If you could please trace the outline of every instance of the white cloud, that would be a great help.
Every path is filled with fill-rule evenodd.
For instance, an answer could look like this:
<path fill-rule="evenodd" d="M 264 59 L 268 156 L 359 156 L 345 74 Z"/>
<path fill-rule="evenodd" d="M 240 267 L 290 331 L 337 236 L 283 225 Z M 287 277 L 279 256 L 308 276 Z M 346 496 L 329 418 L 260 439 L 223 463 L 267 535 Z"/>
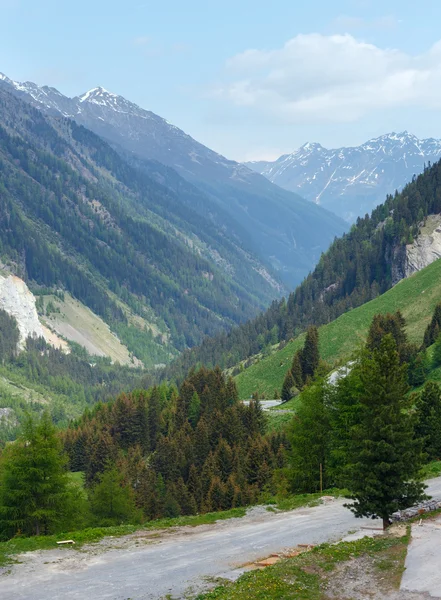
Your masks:
<path fill-rule="evenodd" d="M 349 34 L 327 36 L 319 34 L 297 35 L 280 49 L 268 50 L 250 49 L 230 59 L 226 65 L 225 82 L 212 91 L 216 97 L 238 105 L 274 115 L 286 122 L 300 122 L 320 120 L 330 122 L 354 121 L 365 115 L 379 110 L 398 107 L 441 108 L 441 42 L 436 43 L 427 53 L 413 56 L 395 49 L 385 49 L 356 39 Z"/>

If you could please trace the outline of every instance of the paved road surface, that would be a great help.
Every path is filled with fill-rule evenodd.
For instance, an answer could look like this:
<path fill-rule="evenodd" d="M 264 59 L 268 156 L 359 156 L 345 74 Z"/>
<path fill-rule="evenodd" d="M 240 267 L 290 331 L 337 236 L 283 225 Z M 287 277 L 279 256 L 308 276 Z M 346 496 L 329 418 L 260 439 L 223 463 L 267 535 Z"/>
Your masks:
<path fill-rule="evenodd" d="M 412 537 L 408 552 L 406 559 L 406 569 L 401 582 L 401 589 L 414 592 L 424 592 L 429 593 L 431 598 L 441 598 L 441 555 L 440 551 L 441 537 L 441 516 L 436 519 L 428 521 L 423 521 L 420 526 L 417 524 L 412 525 Z"/>
<path fill-rule="evenodd" d="M 255 509 L 247 518 L 220 522 L 215 525 L 185 528 L 156 537 L 150 536 L 151 545 L 136 545 L 135 540 L 127 547 L 94 554 L 62 549 L 34 553 L 23 559 L 23 563 L 13 567 L 11 573 L 0 576 L 0 599 L 5 600 L 46 600 L 50 598 L 68 600 L 123 600 L 157 599 L 169 594 L 179 599 L 187 589 L 199 590 L 205 584 L 207 577 L 236 577 L 246 563 L 298 544 L 313 544 L 341 539 L 348 531 L 364 526 L 377 524 L 369 520 L 358 520 L 343 505 L 343 499 L 330 504 L 278 514 Z M 429 493 L 441 498 L 441 478 L 430 483 Z M 115 545 L 122 542 L 115 538 Z"/>

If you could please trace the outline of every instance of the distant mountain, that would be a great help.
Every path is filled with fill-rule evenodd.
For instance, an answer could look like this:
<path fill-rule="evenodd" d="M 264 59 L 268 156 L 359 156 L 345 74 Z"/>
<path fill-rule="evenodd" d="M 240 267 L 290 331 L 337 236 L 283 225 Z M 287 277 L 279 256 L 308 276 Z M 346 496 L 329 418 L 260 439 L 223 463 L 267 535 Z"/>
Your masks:
<path fill-rule="evenodd" d="M 49 295 L 66 291 L 102 318 L 133 354 L 149 366 L 166 362 L 180 350 L 201 342 L 203 338 L 250 318 L 285 290 L 259 260 L 246 249 L 237 238 L 231 218 L 209 197 L 183 179 L 175 172 L 157 164 L 152 176 L 125 161 L 110 145 L 92 132 L 68 118 L 46 114 L 8 92 L 11 86 L 0 86 L 0 267 L 23 278 L 35 293 Z M 157 181 L 160 177 L 167 178 L 167 187 Z"/>
<path fill-rule="evenodd" d="M 358 216 L 363 216 L 385 200 L 386 195 L 402 188 L 415 175 L 420 174 L 429 162 L 436 162 L 441 156 L 441 141 L 432 138 L 421 140 L 407 132 L 398 134 L 391 133 L 371 140 L 360 146 L 329 150 L 316 143 L 307 143 L 291 154 L 284 155 L 274 162 L 261 161 L 245 163 L 251 168 L 268 178 L 272 182 L 286 189 L 300 194 L 304 197 L 334 212 L 350 222 L 354 221 Z"/>
<path fill-rule="evenodd" d="M 47 113 L 71 118 L 93 131 L 109 142 L 124 158 L 135 162 L 139 168 L 145 168 L 151 176 L 153 171 L 160 171 L 161 167 L 151 165 L 152 160 L 172 168 L 180 175 L 202 191 L 240 227 L 249 249 L 278 271 L 290 287 L 297 285 L 314 266 L 336 235 L 341 234 L 347 226 L 338 217 L 271 183 L 265 178 L 243 165 L 227 159 L 204 146 L 164 119 L 149 111 L 143 109 L 122 97 L 98 87 L 74 98 L 68 98 L 55 89 L 47 86 L 40 87 L 33 83 L 18 83 L 0 74 L 0 82 L 14 93 Z M 159 180 L 167 187 L 169 178 L 158 172 Z"/>

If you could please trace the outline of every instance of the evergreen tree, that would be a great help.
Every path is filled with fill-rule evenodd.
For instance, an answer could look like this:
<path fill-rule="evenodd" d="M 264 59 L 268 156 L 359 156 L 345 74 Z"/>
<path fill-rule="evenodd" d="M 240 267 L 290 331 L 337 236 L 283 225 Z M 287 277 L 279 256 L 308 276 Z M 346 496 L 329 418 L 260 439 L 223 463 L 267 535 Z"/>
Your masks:
<path fill-rule="evenodd" d="M 427 327 L 424 336 L 423 347 L 426 348 L 432 345 L 436 341 L 439 336 L 441 329 L 441 302 L 435 308 L 431 321 Z"/>
<path fill-rule="evenodd" d="M 320 471 L 322 471 L 323 483 L 325 488 L 328 482 L 327 465 L 329 456 L 330 430 L 329 416 L 326 406 L 325 399 L 327 392 L 327 385 L 321 381 L 316 384 L 307 388 L 302 394 L 302 401 L 292 422 L 290 439 L 292 448 L 290 461 L 291 483 L 293 490 L 304 492 L 315 492 L 320 490 Z"/>
<path fill-rule="evenodd" d="M 38 424 L 28 416 L 23 427 L 23 433 L 17 441 L 5 450 L 1 463 L 0 508 L 0 535 L 4 538 L 11 537 L 20 531 L 23 535 L 46 535 L 54 531 L 57 523 L 64 513 L 68 490 L 68 481 L 66 471 L 67 457 L 62 451 L 60 440 L 48 414 L 44 412 Z"/>
<path fill-rule="evenodd" d="M 435 341 L 433 350 L 432 359 L 433 367 L 436 368 L 441 365 L 441 335 L 438 334 L 438 336 Z"/>
<path fill-rule="evenodd" d="M 304 382 L 304 377 L 302 369 L 302 353 L 299 349 L 294 355 L 291 368 L 291 373 L 294 381 L 294 385 L 300 390 L 302 389 Z"/>
<path fill-rule="evenodd" d="M 295 384 L 291 370 L 288 370 L 285 377 L 282 387 L 281 398 L 283 402 L 285 402 L 289 400 L 293 397 L 293 391 L 292 391 L 295 385 Z"/>
<path fill-rule="evenodd" d="M 155 450 L 157 441 L 160 434 L 160 416 L 161 412 L 160 399 L 160 393 L 159 389 L 155 386 L 152 390 L 150 398 L 148 402 L 148 420 L 149 436 L 150 448 L 153 452 Z"/>
<path fill-rule="evenodd" d="M 420 395 L 416 404 L 417 412 L 417 422 L 416 429 L 417 435 L 423 439 L 423 448 L 430 460 L 441 458 L 441 391 L 439 386 L 434 382 L 427 382 Z"/>
<path fill-rule="evenodd" d="M 194 429 L 197 425 L 199 419 L 201 411 L 201 402 L 199 397 L 196 391 L 194 391 L 193 395 L 190 402 L 188 410 L 188 417 L 191 424 Z"/>
<path fill-rule="evenodd" d="M 418 480 L 422 461 L 421 442 L 414 437 L 414 418 L 409 414 L 410 402 L 406 395 L 408 389 L 407 380 L 406 365 L 401 365 L 397 347 L 392 335 L 388 334 L 382 339 L 379 349 L 367 353 L 363 356 L 360 372 L 363 391 L 360 400 L 359 418 L 352 430 L 353 435 L 349 450 L 347 471 L 349 488 L 354 502 L 348 506 L 357 517 L 381 517 L 384 529 L 389 525 L 391 513 L 409 506 L 424 498 L 424 485 Z"/>
<path fill-rule="evenodd" d="M 124 484 L 124 475 L 114 466 L 109 466 L 105 471 L 98 476 L 99 482 L 90 490 L 90 502 L 92 515 L 96 524 L 102 526 L 109 526 L 118 525 L 124 523 L 132 523 L 140 520 L 140 514 L 137 510 L 133 491 L 130 486 Z"/>
<path fill-rule="evenodd" d="M 310 326 L 307 331 L 304 347 L 301 354 L 301 362 L 303 378 L 305 382 L 307 377 L 314 377 L 316 371 L 320 361 L 319 346 L 319 336 L 317 326 Z"/>

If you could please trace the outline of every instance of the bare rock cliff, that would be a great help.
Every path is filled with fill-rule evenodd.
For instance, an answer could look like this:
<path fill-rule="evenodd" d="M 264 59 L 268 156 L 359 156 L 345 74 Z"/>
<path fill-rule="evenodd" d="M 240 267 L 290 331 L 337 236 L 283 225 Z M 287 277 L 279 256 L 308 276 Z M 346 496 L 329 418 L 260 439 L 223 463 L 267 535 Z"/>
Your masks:
<path fill-rule="evenodd" d="M 425 226 L 421 229 L 421 233 L 413 244 L 406 246 L 405 278 L 422 269 L 441 257 L 441 215 L 431 215 L 427 218 Z"/>
<path fill-rule="evenodd" d="M 420 228 L 420 233 L 413 243 L 405 246 L 395 247 L 391 253 L 393 285 L 426 267 L 436 260 L 441 258 L 441 214 L 428 216 L 424 224 Z"/>
<path fill-rule="evenodd" d="M 0 276 L 0 308 L 16 319 L 20 334 L 19 349 L 24 349 L 27 337 L 44 337 L 48 343 L 61 348 L 65 345 L 63 341 L 55 336 L 45 327 L 40 323 L 35 304 L 35 298 L 23 280 L 13 275 L 6 277 Z"/>

